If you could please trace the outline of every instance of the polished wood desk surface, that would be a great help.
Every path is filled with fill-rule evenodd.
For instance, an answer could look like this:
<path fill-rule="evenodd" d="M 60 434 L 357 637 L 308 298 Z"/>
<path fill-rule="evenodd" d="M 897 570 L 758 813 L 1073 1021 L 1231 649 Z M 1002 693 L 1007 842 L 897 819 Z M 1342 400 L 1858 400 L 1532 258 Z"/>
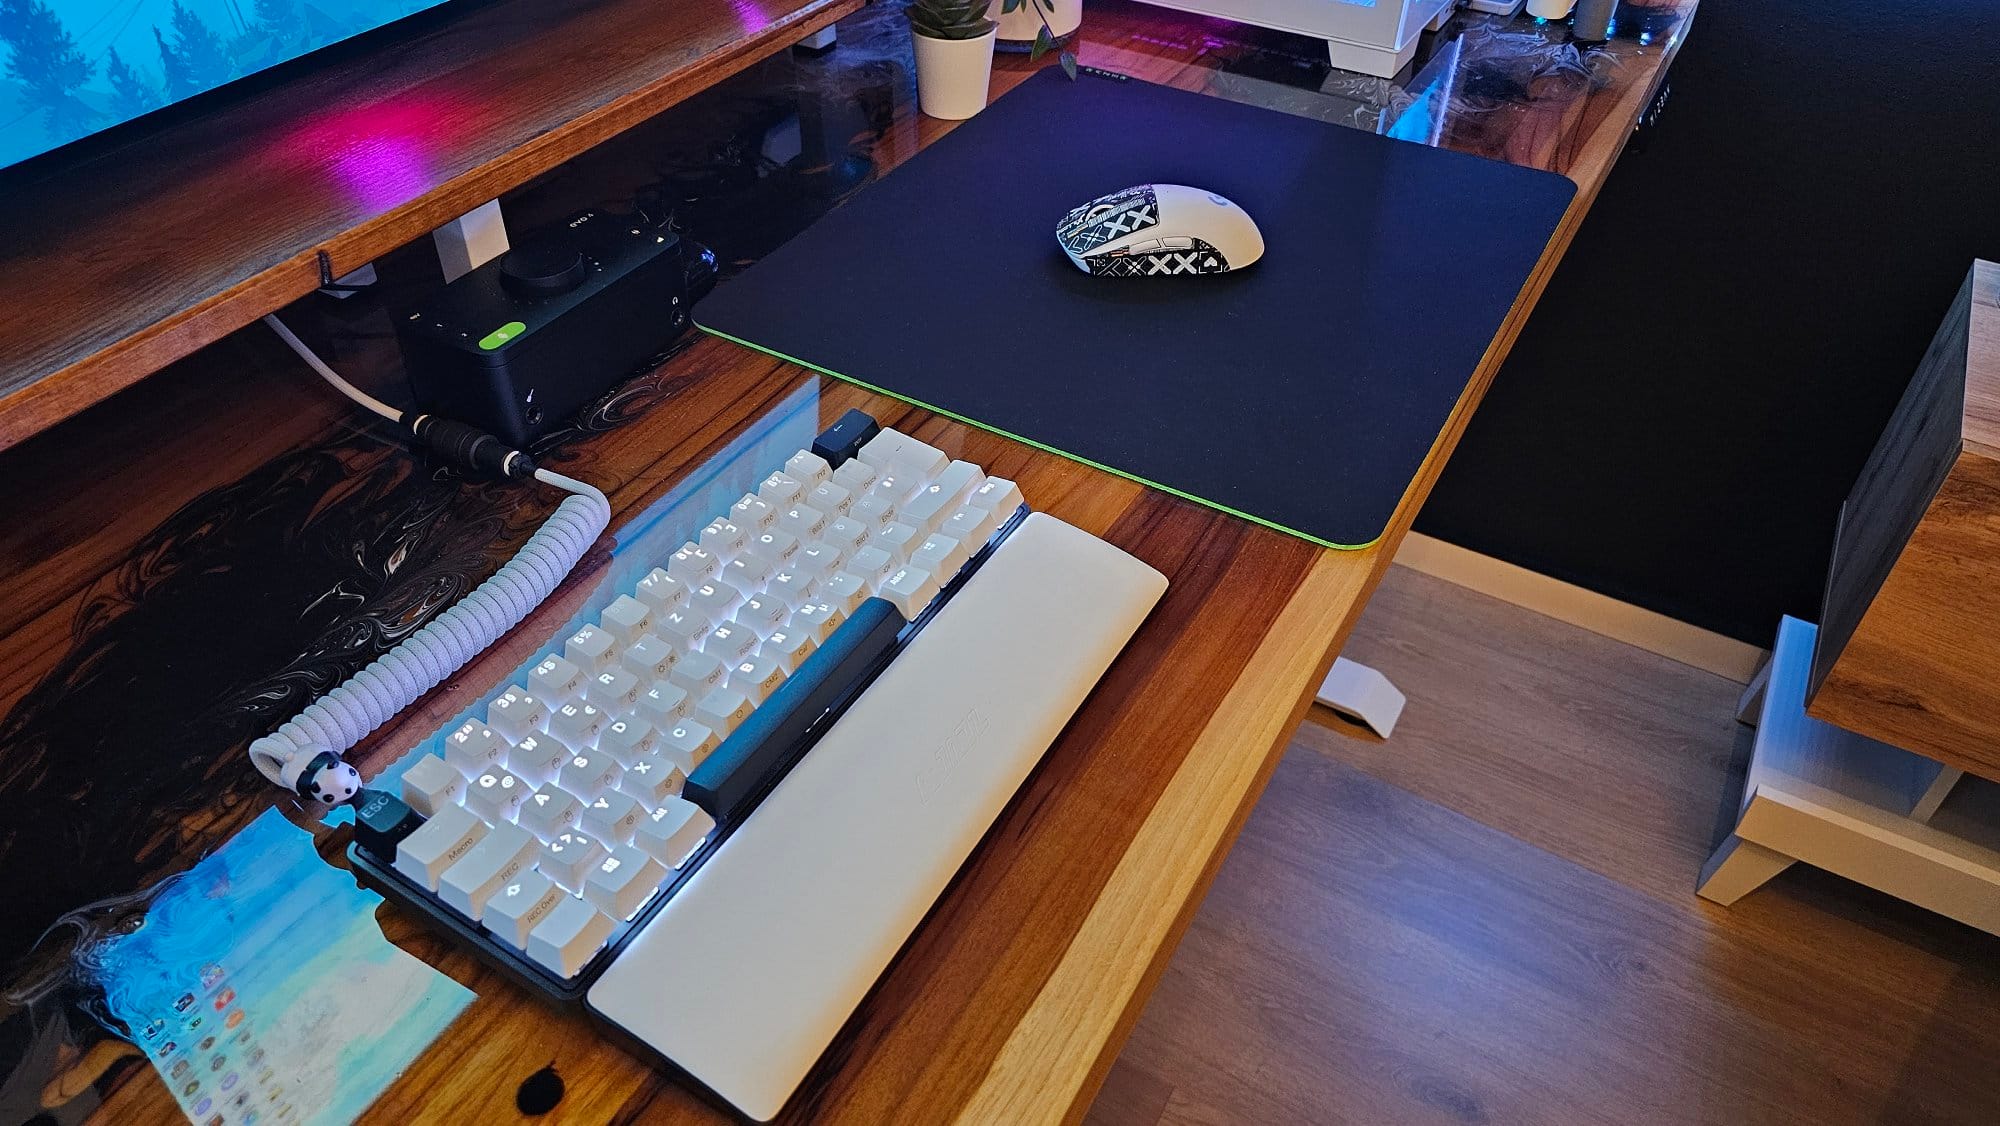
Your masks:
<path fill-rule="evenodd" d="M 1339 650 L 1661 76 L 1696 5 L 1686 0 L 1643 11 L 1667 28 L 1646 45 L 1619 40 L 1587 66 L 1523 49 L 1560 32 L 1467 36 L 1439 113 L 1441 143 L 1556 170 L 1579 181 L 1578 198 L 1379 546 L 1334 553 L 713 339 L 701 339 L 617 394 L 549 455 L 561 470 L 604 484 L 620 520 L 654 501 L 752 421 L 807 388 L 825 420 L 853 405 L 1019 482 L 1034 505 L 1137 554 L 1172 579 L 1167 595 L 807 1082 L 787 1117 L 844 1121 L 1047 1121 L 1081 1116 L 1334 654 Z M 105 660 L 107 627 L 140 615 L 153 578 L 229 532 L 232 515 L 292 487 L 311 516 L 377 499 L 411 473 L 397 446 L 349 430 L 355 419 L 309 383 L 218 364 L 200 411 L 168 398 L 193 376 L 92 423 L 98 450 L 149 426 L 161 441 L 58 509 L 25 504 L 5 541 L 9 587 L 24 594 L 5 614 L 5 779 L 27 787 L 52 706 Z M 719 1112 L 597 1033 L 583 1015 L 547 1008 L 393 908 L 381 912 L 389 936 L 474 989 L 479 999 L 372 1109 L 380 1122 L 512 1120 L 519 1082 L 553 1061 L 568 1090 L 553 1118 L 575 1122 L 709 1120 Z M 1082 62 L 1202 91 L 1247 50 L 1270 54 L 1274 42 L 1218 22 L 1109 3 L 1085 13 Z M 239 743 L 222 748 L 159 817 L 99 830 L 134 853 L 130 875 L 176 870 L 269 805 L 269 789 L 242 766 Z M 590 579 L 589 564 L 541 614 L 356 756 L 367 771 L 381 767 L 536 647 L 527 641 L 567 615 Z M 843 27 L 845 67 L 900 62 L 892 123 L 871 142 L 877 169 L 893 166 L 951 127 L 914 116 L 899 21 L 878 5 Z M 503 486 L 466 485 L 452 500 L 459 554 L 491 567 L 546 513 Z M 114 1063 L 101 1118 L 121 1123 L 175 1121 L 175 1108 L 150 1068 Z M 57 479 L 67 452 L 42 441 L 12 453 L 31 487 Z M 996 97 L 1031 71 L 1025 59 L 1002 57 L 993 87 Z M 1512 96 L 1495 96 L 1499 73 L 1514 76 Z M 271 356 L 247 341 L 227 357 Z M 79 518 L 75 505 L 95 498 L 105 506 Z"/>
<path fill-rule="evenodd" d="M 0 448 L 15 444 L 323 285 L 440 226 L 855 10 L 862 0 L 674 0 L 590 0 L 565 4 L 557 36 L 544 0 L 490 0 L 474 8 L 419 17 L 428 32 L 397 34 L 386 48 L 345 52 L 257 95 L 9 190 L 0 219 Z"/>

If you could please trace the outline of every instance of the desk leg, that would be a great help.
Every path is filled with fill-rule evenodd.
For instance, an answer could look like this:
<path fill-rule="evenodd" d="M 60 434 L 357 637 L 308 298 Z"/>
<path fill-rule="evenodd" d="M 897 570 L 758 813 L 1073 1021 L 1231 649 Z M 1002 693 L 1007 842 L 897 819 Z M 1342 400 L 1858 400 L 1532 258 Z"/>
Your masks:
<path fill-rule="evenodd" d="M 1705 864 L 1696 891 L 1702 897 L 1726 906 L 1766 883 L 1794 862 L 1794 858 L 1741 838 L 1732 833 L 1722 843 Z"/>

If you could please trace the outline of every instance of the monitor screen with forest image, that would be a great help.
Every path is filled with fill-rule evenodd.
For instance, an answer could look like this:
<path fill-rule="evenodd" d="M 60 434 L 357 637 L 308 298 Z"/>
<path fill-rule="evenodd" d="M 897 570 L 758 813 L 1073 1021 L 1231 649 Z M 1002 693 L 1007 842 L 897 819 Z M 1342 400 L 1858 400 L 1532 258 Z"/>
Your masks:
<path fill-rule="evenodd" d="M 0 168 L 5 168 L 129 120 L 439 4 L 444 0 L 0 0 Z"/>

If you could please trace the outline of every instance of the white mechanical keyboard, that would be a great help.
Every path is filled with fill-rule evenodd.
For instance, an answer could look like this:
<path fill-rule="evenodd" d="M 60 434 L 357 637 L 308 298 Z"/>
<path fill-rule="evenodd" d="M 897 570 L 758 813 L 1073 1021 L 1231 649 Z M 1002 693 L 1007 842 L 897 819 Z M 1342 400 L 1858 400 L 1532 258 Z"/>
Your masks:
<path fill-rule="evenodd" d="M 774 1114 L 1166 587 L 1163 577 L 1118 550 L 1048 517 L 1027 515 L 1016 485 L 852 411 L 808 450 L 801 450 L 500 693 L 481 718 L 467 720 L 401 773 L 400 794 L 369 790 L 357 804 L 355 865 L 398 898 L 419 908 L 527 984 L 564 1000 L 588 993 L 591 1007 L 754 1116 Z M 762 980 L 786 984 L 740 1021 L 693 995 Z M 825 892 L 858 862 L 870 877 L 827 901 Z"/>

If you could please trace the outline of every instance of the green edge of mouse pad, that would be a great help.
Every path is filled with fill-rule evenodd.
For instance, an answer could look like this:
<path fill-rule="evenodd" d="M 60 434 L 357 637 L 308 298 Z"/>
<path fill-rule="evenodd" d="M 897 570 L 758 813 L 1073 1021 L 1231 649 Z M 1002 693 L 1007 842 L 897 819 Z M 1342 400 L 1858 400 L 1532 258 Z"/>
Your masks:
<path fill-rule="evenodd" d="M 1047 452 L 1135 482 L 1227 514 L 1330 549 L 1346 551 L 1364 550 L 1380 543 L 1382 536 L 1361 544 L 1335 543 L 1240 510 L 1043 443 L 955 412 L 806 361 L 701 324 L 697 318 L 696 327 L 711 335 L 909 404 Z"/>

